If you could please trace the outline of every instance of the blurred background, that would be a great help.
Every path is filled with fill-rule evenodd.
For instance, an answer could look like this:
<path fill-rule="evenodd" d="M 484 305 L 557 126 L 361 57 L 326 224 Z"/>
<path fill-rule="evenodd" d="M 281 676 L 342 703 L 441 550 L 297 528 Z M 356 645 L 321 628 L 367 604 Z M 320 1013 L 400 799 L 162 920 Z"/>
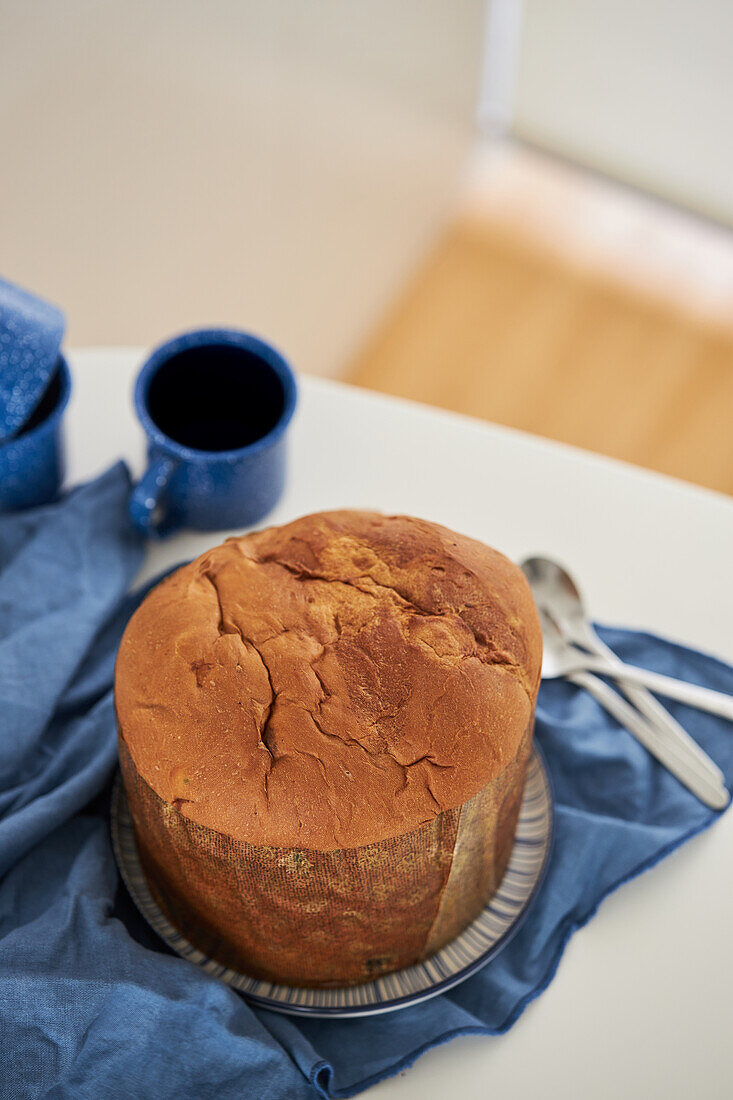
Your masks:
<path fill-rule="evenodd" d="M 733 481 L 733 5 L 714 0 L 305 0 L 0 0 L 0 269 L 4 275 L 61 305 L 67 313 L 69 346 L 150 345 L 183 328 L 224 322 L 258 331 L 282 347 L 296 368 L 479 416 L 618 457 L 730 493 Z"/>

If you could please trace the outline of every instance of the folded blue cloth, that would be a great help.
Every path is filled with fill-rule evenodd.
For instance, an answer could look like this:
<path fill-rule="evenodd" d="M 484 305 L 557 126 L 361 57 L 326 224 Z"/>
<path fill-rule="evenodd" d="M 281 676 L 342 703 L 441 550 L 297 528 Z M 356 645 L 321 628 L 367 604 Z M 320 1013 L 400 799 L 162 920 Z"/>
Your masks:
<path fill-rule="evenodd" d="M 536 731 L 549 765 L 556 799 L 556 837 L 548 873 L 525 924 L 504 951 L 475 977 L 430 1002 L 384 1016 L 346 1021 L 301 1020 L 252 1009 L 237 993 L 171 954 L 139 918 L 118 877 L 108 834 L 109 785 L 117 763 L 111 690 L 114 655 L 124 624 L 141 597 L 124 596 L 142 556 L 127 520 L 128 476 L 121 465 L 52 506 L 0 520 L 0 870 L 0 1043 L 3 1054 L 3 1097 L 215 1098 L 349 1096 L 410 1064 L 421 1052 L 458 1034 L 501 1034 L 550 982 L 570 934 L 588 920 L 605 895 L 714 821 L 716 817 L 689 794 L 587 695 L 562 681 L 542 685 Z M 602 636 L 626 660 L 733 694 L 733 669 L 713 659 L 648 635 L 605 629 Z M 671 708 L 733 781 L 733 735 L 725 721 L 673 704 Z"/>

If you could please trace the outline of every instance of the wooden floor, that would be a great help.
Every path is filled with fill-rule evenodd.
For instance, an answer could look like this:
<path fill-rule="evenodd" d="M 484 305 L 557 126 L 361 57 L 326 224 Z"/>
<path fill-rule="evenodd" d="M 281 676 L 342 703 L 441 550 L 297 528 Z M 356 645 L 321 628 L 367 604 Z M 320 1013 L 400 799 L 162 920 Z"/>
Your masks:
<path fill-rule="evenodd" d="M 733 494 L 733 329 L 710 323 L 564 259 L 543 246 L 485 223 L 465 222 L 452 227 L 354 363 L 348 377 L 359 385 L 477 416 L 609 455 Z"/>

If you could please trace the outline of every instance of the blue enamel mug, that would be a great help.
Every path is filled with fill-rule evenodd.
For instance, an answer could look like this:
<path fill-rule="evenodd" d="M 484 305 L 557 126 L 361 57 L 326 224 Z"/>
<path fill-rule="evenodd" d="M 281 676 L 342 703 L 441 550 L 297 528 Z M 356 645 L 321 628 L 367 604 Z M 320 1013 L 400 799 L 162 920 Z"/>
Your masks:
<path fill-rule="evenodd" d="M 286 434 L 296 406 L 297 392 L 294 374 L 283 356 L 268 343 L 248 333 L 229 329 L 208 329 L 189 332 L 172 339 L 155 349 L 142 367 L 135 386 L 135 407 L 148 439 L 148 468 L 131 495 L 130 512 L 133 522 L 143 534 L 164 536 L 181 527 L 207 531 L 244 527 L 257 523 L 275 506 L 284 488 L 286 461 Z"/>
<path fill-rule="evenodd" d="M 68 366 L 63 356 L 59 354 L 53 373 L 40 401 L 24 426 L 14 437 L 0 446 L 0 512 L 13 511 L 45 504 L 56 498 L 62 482 L 64 470 L 62 442 L 62 420 L 71 392 L 71 379 Z"/>

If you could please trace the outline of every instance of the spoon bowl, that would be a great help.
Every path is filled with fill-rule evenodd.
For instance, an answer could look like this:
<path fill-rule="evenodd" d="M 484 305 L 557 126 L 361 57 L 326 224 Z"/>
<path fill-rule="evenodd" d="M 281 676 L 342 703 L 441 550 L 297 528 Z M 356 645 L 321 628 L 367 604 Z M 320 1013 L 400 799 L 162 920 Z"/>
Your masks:
<path fill-rule="evenodd" d="M 550 614 L 542 606 L 538 607 L 543 639 L 542 672 L 542 679 L 553 679 L 565 675 L 571 670 L 572 660 L 572 651 Z"/>
<path fill-rule="evenodd" d="M 591 629 L 580 589 L 568 571 L 555 560 L 541 556 L 533 556 L 522 562 L 521 567 L 529 583 L 538 605 L 543 610 L 552 612 L 552 628 L 561 642 L 562 636 L 556 622 L 561 622 L 566 635 L 579 643 L 592 647 L 592 640 L 589 636 Z"/>

